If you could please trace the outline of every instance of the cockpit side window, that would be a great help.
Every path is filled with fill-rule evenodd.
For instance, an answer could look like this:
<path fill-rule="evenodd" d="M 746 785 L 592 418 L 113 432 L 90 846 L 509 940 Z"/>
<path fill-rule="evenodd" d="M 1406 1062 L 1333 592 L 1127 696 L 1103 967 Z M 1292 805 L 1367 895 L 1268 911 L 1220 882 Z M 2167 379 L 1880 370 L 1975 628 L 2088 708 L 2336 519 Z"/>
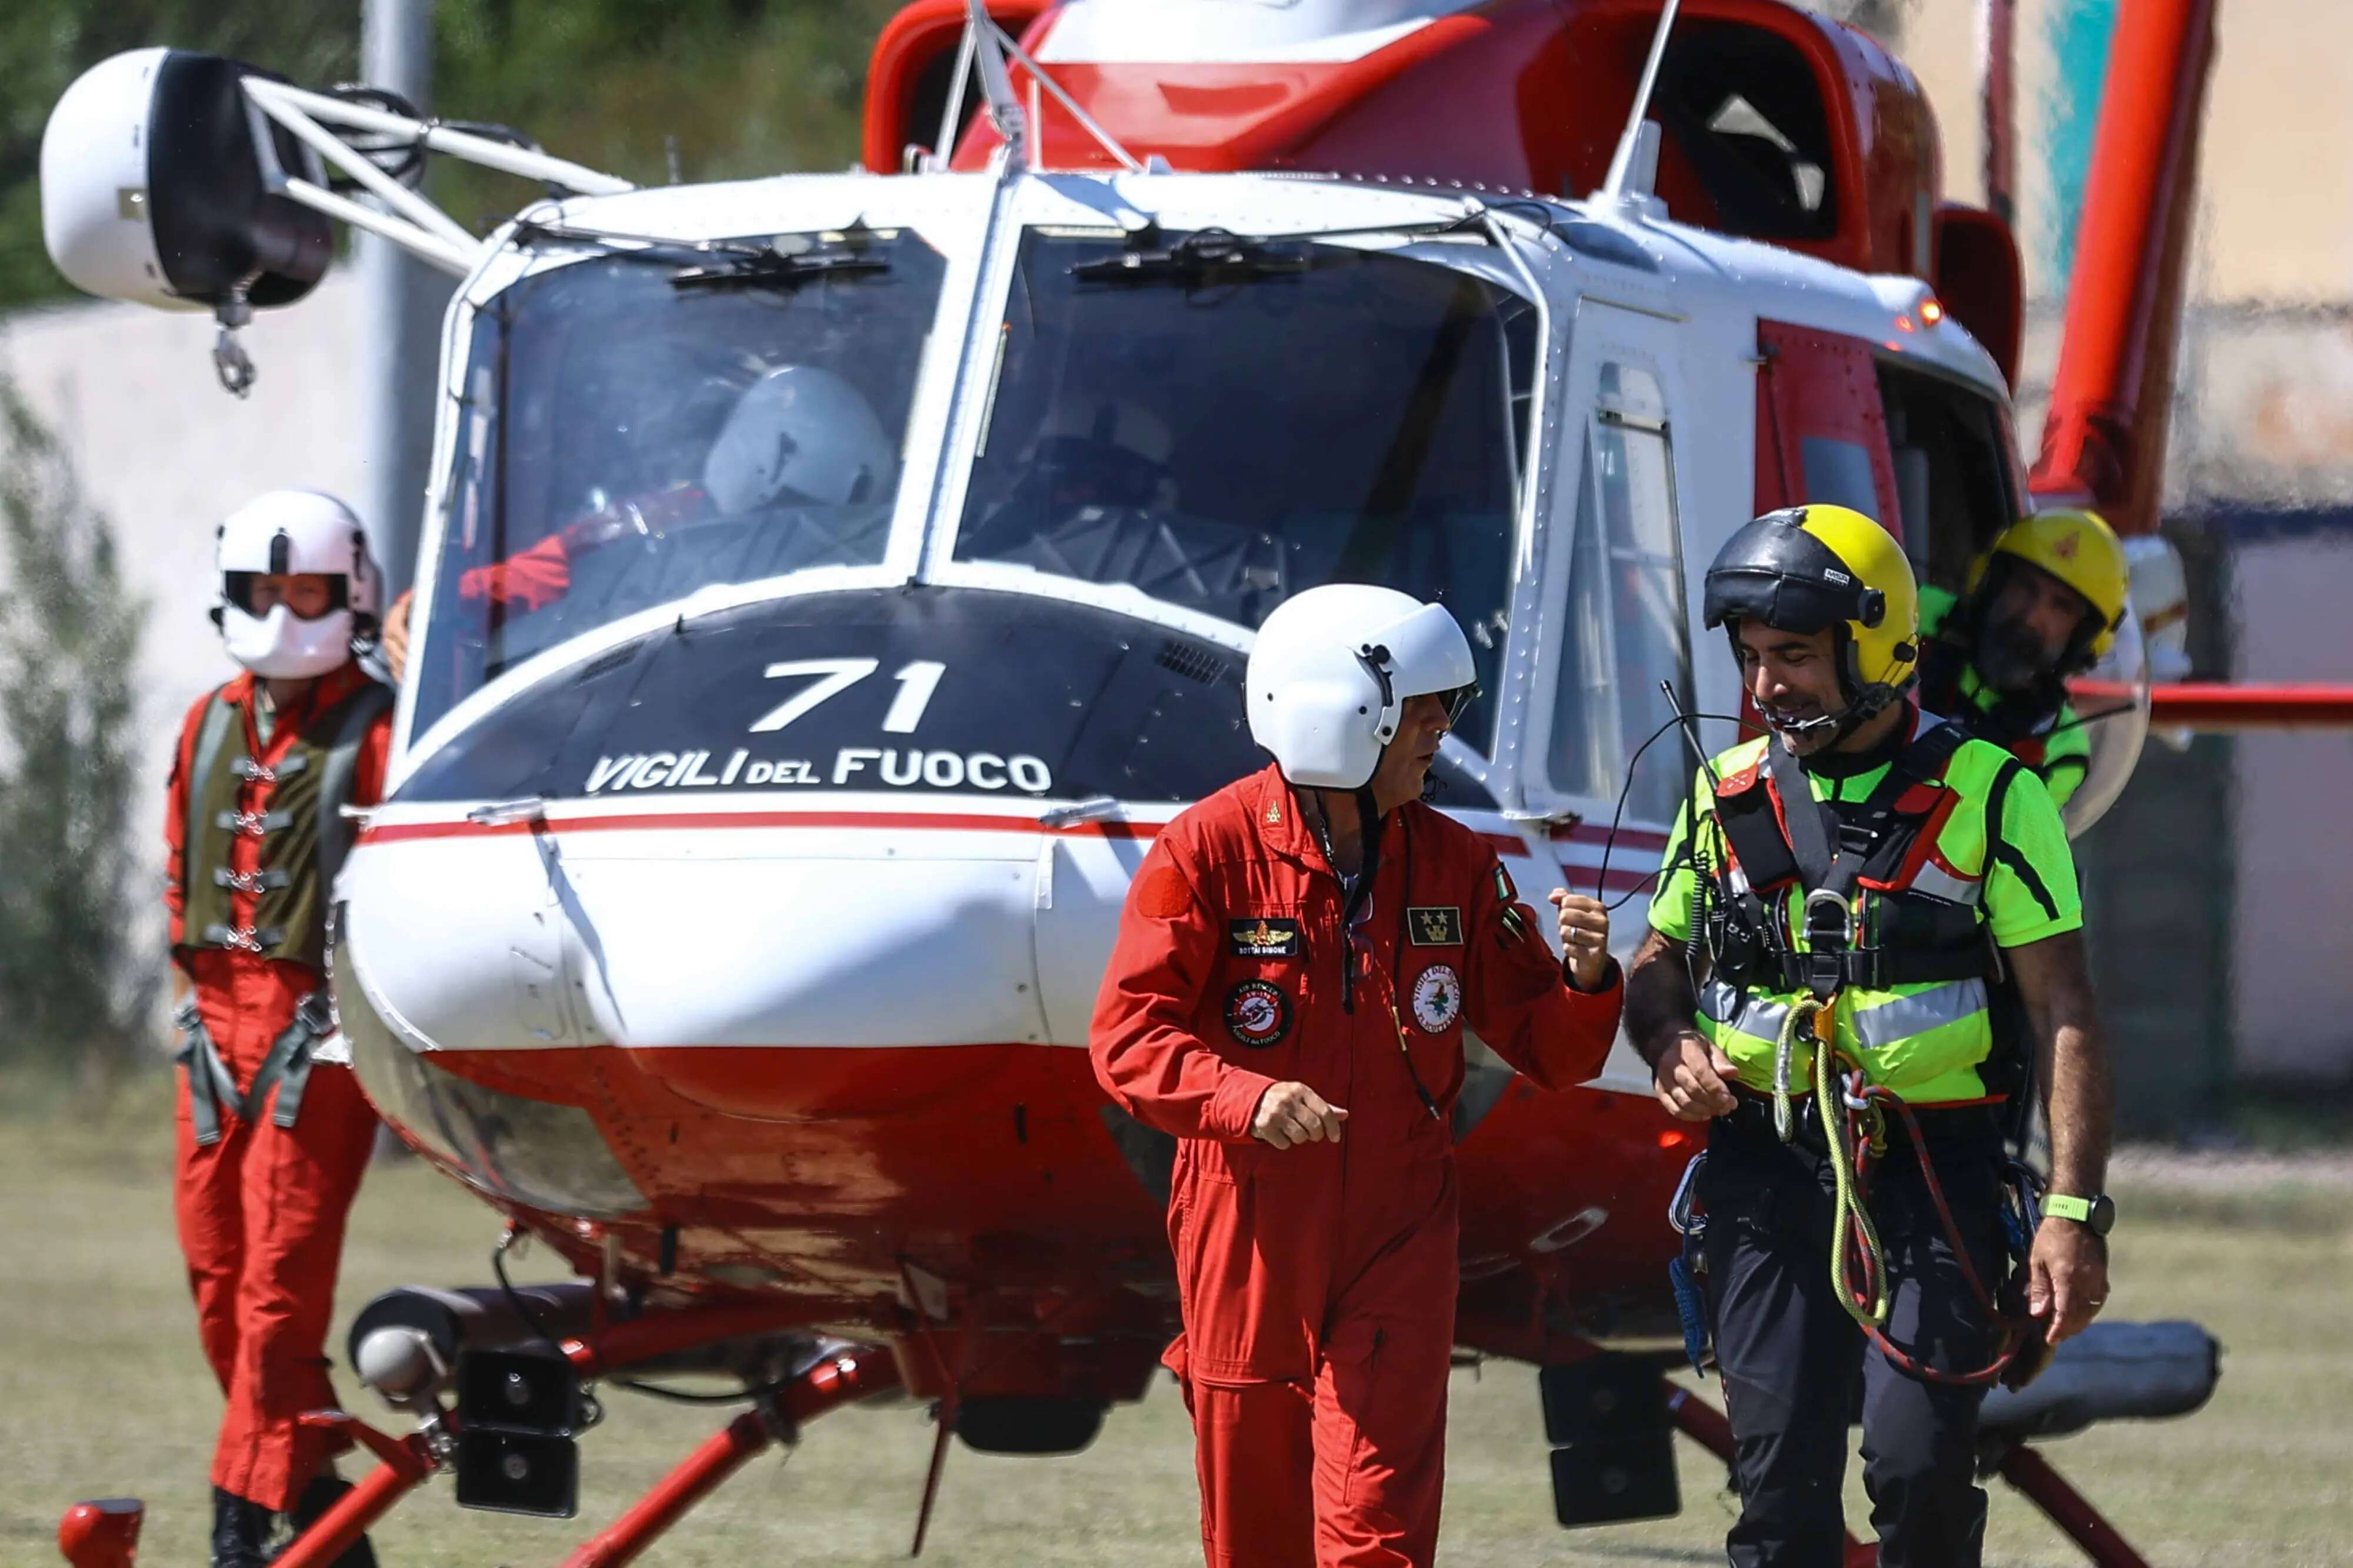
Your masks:
<path fill-rule="evenodd" d="M 1881 360 L 1878 376 L 1907 549 L 1928 604 L 1949 602 L 1966 590 L 1971 563 L 2018 514 L 2020 504 L 2006 453 L 2007 437 L 1999 406 L 1989 395 L 1955 380 Z"/>
<path fill-rule="evenodd" d="M 1692 701 L 1683 573 L 1674 490 L 1672 443 L 1660 382 L 1641 365 L 1605 362 L 1599 368 L 1599 393 L 1591 417 L 1570 551 L 1567 599 L 1547 761 L 1548 782 L 1560 795 L 1614 801 L 1635 753 L 1672 712 L 1659 686 L 1668 681 L 1687 710 Z M 1652 746 L 1638 763 L 1624 811 L 1629 821 L 1663 823 L 1670 818 L 1689 775 L 1683 750 L 1671 742 Z"/>
<path fill-rule="evenodd" d="M 1529 408 L 1538 359 L 1537 311 L 1527 300 L 1472 272 L 1421 259 L 1333 245 L 1288 245 L 1279 258 L 1115 269 L 1129 242 L 1121 237 L 1033 231 L 1025 239 L 998 342 L 997 373 L 954 554 L 1098 584 L 1125 584 L 1166 602 L 1253 628 L 1289 595 L 1332 581 L 1383 584 L 1448 605 L 1469 631 L 1485 689 L 1498 687 Z M 1485 702 L 1464 718 L 1462 738 L 1484 750 L 1494 721 Z"/>
<path fill-rule="evenodd" d="M 782 237 L 701 257 L 680 249 L 622 250 L 533 273 L 489 300 L 477 315 L 438 552 L 429 620 L 411 662 L 417 732 L 500 672 L 571 638 L 712 585 L 748 583 L 815 567 L 877 564 L 883 559 L 919 368 L 936 313 L 944 268 L 941 255 L 911 232 L 860 230 L 855 236 Z"/>

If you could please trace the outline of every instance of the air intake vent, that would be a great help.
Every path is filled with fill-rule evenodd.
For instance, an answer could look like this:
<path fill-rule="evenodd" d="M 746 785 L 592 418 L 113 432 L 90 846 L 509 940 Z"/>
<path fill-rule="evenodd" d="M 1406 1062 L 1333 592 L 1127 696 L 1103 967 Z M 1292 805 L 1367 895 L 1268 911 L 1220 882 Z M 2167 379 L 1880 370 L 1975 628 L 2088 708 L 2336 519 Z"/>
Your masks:
<path fill-rule="evenodd" d="M 1224 658 L 1208 648 L 1173 639 L 1165 642 L 1156 660 L 1159 666 L 1190 680 L 1206 685 L 1215 684 L 1228 674 L 1229 666 Z"/>

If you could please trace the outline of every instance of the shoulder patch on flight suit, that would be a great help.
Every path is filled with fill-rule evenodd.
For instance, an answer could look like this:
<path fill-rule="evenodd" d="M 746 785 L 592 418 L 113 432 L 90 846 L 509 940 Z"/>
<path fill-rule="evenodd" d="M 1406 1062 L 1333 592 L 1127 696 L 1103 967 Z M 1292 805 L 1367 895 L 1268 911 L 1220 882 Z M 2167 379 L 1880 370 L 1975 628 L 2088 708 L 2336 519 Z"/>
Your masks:
<path fill-rule="evenodd" d="M 1460 1016 L 1462 1004 L 1462 987 L 1458 974 L 1451 965 L 1440 963 L 1424 970 L 1415 982 L 1412 991 L 1412 1008 L 1416 1023 L 1426 1034 L 1438 1035 L 1445 1033 Z"/>
<path fill-rule="evenodd" d="M 1228 994 L 1224 1013 L 1227 1027 L 1239 1043 L 1257 1049 L 1279 1044 L 1290 1029 L 1292 1007 L 1290 998 L 1282 989 L 1270 981 L 1253 979 L 1241 982 Z"/>
<path fill-rule="evenodd" d="M 1408 910 L 1410 941 L 1413 946 L 1459 946 L 1462 944 L 1461 909 L 1456 906 L 1414 906 Z"/>
<path fill-rule="evenodd" d="M 1291 959 L 1300 957 L 1300 921 L 1295 919 L 1254 918 L 1229 921 L 1229 947 L 1235 956 Z"/>
<path fill-rule="evenodd" d="M 1174 919 L 1185 914 L 1191 905 L 1191 894 L 1183 874 L 1172 867 L 1162 865 L 1147 872 L 1136 890 L 1136 909 L 1145 918 Z"/>
<path fill-rule="evenodd" d="M 1517 902 L 1516 889 L 1506 869 L 1499 860 L 1494 864 L 1493 872 L 1496 894 L 1499 900 L 1507 903 Z"/>

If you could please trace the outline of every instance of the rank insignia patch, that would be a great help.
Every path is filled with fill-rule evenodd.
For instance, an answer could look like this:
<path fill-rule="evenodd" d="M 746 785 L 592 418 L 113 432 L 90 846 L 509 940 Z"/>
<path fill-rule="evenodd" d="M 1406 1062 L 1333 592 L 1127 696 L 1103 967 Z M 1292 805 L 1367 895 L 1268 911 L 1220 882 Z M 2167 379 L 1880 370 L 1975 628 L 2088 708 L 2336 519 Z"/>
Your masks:
<path fill-rule="evenodd" d="M 1236 956 L 1268 958 L 1297 958 L 1301 952 L 1300 922 L 1294 919 L 1255 918 L 1229 921 L 1229 951 Z"/>
<path fill-rule="evenodd" d="M 1224 1016 L 1229 1030 L 1239 1043 L 1255 1048 L 1269 1047 L 1282 1040 L 1291 1025 L 1291 1001 L 1284 990 L 1269 981 L 1249 980 L 1237 984 L 1228 994 Z"/>
<path fill-rule="evenodd" d="M 1499 861 L 1494 868 L 1495 887 L 1497 898 L 1504 902 L 1509 903 L 1517 901 L 1516 889 L 1507 871 Z"/>
<path fill-rule="evenodd" d="M 1426 1034 L 1438 1035 L 1445 1033 L 1460 1016 L 1462 1000 L 1461 980 L 1452 966 L 1440 963 L 1423 971 L 1413 985 L 1411 1005 L 1416 1023 Z"/>
<path fill-rule="evenodd" d="M 1461 921 L 1459 906 L 1419 906 L 1408 909 L 1410 943 L 1416 946 L 1459 946 L 1462 944 Z"/>

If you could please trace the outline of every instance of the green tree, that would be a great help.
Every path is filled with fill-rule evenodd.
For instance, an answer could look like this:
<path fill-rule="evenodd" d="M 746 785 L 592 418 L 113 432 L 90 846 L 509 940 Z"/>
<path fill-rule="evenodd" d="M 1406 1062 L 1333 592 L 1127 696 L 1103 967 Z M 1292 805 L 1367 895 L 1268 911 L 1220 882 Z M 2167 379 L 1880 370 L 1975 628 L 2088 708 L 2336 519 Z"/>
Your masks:
<path fill-rule="evenodd" d="M 123 589 L 110 522 L 83 500 L 68 458 L 8 383 L 0 381 L 0 1066 L 53 1065 L 102 1079 L 142 1043 L 161 977 L 134 912 L 133 810 L 139 787 L 131 742 L 137 712 L 132 681 L 146 606 Z"/>

